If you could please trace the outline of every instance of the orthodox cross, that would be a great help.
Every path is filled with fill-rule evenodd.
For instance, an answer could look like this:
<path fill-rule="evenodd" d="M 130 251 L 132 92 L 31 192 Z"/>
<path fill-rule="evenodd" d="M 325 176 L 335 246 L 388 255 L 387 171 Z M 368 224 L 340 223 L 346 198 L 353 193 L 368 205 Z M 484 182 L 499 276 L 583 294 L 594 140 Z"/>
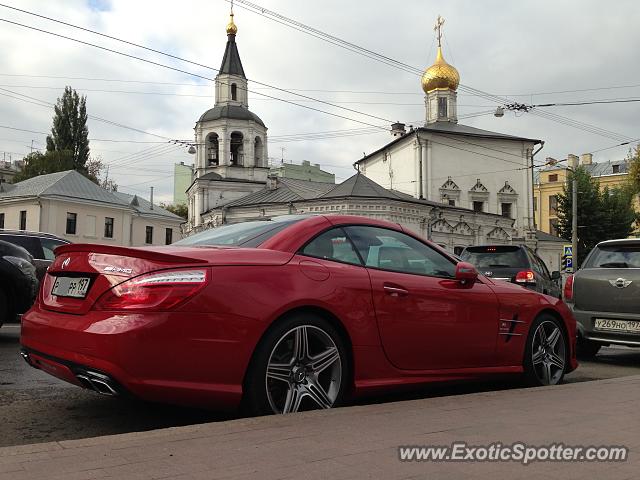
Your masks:
<path fill-rule="evenodd" d="M 438 14 L 437 20 L 435 24 L 434 29 L 437 33 L 438 47 L 441 47 L 442 32 L 442 28 L 445 22 L 444 18 L 443 18 L 439 15 Z"/>

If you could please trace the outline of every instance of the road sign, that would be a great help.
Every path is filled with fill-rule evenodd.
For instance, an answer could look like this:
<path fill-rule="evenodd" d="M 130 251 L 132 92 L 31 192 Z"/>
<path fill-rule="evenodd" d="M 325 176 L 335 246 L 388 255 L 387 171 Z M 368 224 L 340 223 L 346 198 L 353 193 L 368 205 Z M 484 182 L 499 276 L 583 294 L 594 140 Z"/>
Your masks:
<path fill-rule="evenodd" d="M 573 270 L 573 266 L 572 257 L 568 256 L 566 259 L 566 269 L 569 270 Z"/>
<path fill-rule="evenodd" d="M 572 245 L 564 245 L 563 248 L 563 256 L 572 257 L 572 249 L 573 249 Z"/>

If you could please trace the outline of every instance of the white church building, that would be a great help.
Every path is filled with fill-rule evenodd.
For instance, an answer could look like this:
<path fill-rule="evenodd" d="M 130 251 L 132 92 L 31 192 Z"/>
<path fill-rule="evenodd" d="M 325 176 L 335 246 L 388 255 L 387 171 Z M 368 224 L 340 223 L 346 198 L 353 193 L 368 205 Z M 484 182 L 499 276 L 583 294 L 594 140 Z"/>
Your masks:
<path fill-rule="evenodd" d="M 532 165 L 534 150 L 540 140 L 513 136 L 484 130 L 459 124 L 457 114 L 457 90 L 460 79 L 458 71 L 445 61 L 439 44 L 435 63 L 426 70 L 422 78 L 422 87 L 425 93 L 426 118 L 424 126 L 406 132 L 403 124 L 397 123 L 392 126 L 394 140 L 356 162 L 359 171 L 380 185 L 423 199 L 480 212 L 497 214 L 514 220 L 514 227 L 519 237 L 530 238 L 534 235 L 532 181 Z M 440 31 L 437 39 L 440 45 Z"/>
<path fill-rule="evenodd" d="M 446 62 L 439 46 L 435 63 L 424 71 L 422 87 L 425 92 L 426 118 L 424 126 L 407 131 L 402 123 L 391 125 L 392 141 L 354 163 L 354 175 L 340 184 L 283 178 L 269 175 L 267 148 L 267 129 L 263 121 L 248 108 L 247 82 L 236 45 L 237 28 L 232 17 L 227 30 L 228 40 L 221 67 L 215 82 L 215 105 L 201 116 L 195 125 L 196 151 L 195 179 L 187 191 L 189 215 L 185 228 L 187 234 L 229 223 L 268 218 L 284 214 L 304 213 L 360 215 L 400 223 L 453 252 L 470 245 L 527 243 L 546 259 L 550 268 L 555 268 L 560 259 L 561 242 L 539 234 L 534 227 L 531 166 L 535 148 L 542 141 L 483 130 L 458 124 L 456 92 L 459 84 L 458 71 Z"/>

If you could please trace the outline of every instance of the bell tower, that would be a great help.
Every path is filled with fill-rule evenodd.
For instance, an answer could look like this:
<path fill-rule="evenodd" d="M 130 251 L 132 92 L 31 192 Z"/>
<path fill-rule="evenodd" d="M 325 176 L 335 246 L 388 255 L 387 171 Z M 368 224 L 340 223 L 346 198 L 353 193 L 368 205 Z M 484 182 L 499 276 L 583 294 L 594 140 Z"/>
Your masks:
<path fill-rule="evenodd" d="M 196 174 L 197 178 L 212 171 L 225 178 L 237 178 L 266 181 L 268 167 L 267 144 L 267 129 L 262 120 L 248 108 L 248 81 L 245 74 L 236 43 L 237 27 L 234 20 L 234 14 L 232 9 L 229 22 L 226 28 L 227 42 L 221 65 L 215 80 L 215 105 L 200 117 L 195 127 L 196 149 Z"/>
<path fill-rule="evenodd" d="M 215 105 L 202 114 L 195 126 L 196 157 L 195 162 L 195 179 L 187 191 L 189 202 L 189 217 L 187 231 L 197 231 L 208 226 L 203 216 L 210 210 L 263 188 L 266 183 L 269 170 L 267 146 L 267 129 L 263 121 L 248 108 L 248 81 L 243 68 L 236 42 L 238 28 L 235 23 L 232 6 L 229 23 L 226 28 L 227 41 L 221 65 L 215 80 Z"/>

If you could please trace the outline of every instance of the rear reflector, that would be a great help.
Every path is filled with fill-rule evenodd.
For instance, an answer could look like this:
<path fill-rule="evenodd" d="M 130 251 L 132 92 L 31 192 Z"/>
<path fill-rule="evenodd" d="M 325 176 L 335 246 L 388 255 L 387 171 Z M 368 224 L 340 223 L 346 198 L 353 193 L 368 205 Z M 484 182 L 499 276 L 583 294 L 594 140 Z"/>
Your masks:
<path fill-rule="evenodd" d="M 129 280 L 115 286 L 100 297 L 94 306 L 95 310 L 168 310 L 187 300 L 204 288 L 208 281 L 207 269 L 189 269 L 187 270 L 170 270 L 146 274 Z"/>
<path fill-rule="evenodd" d="M 515 282 L 518 283 L 531 284 L 535 284 L 536 282 L 535 275 L 533 271 L 529 270 L 525 270 L 517 273 L 515 278 Z"/>
<path fill-rule="evenodd" d="M 563 294 L 564 292 L 564 300 L 570 302 L 574 301 L 573 300 L 573 291 L 574 277 L 573 275 L 569 275 L 566 280 L 565 282 L 564 289 Z"/>

